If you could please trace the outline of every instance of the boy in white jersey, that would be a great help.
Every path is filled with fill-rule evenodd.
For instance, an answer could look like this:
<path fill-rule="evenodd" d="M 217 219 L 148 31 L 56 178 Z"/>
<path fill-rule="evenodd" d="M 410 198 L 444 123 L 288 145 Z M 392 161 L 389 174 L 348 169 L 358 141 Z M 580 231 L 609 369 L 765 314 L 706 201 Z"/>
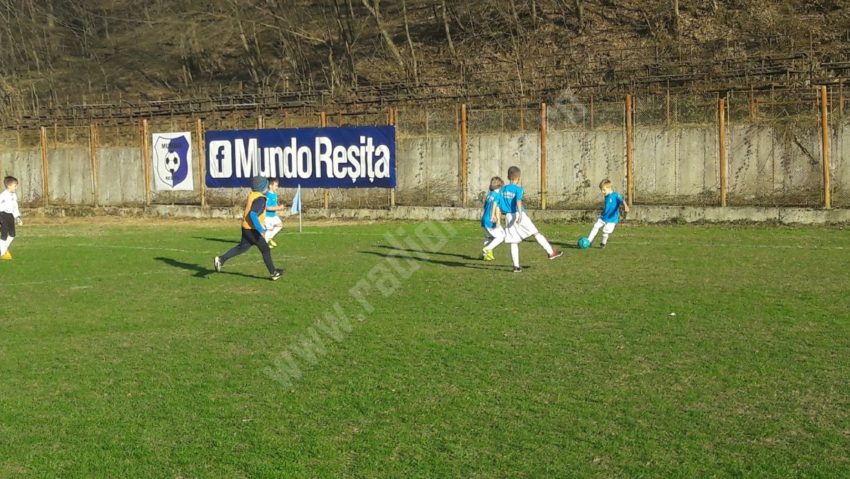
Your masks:
<path fill-rule="evenodd" d="M 15 226 L 23 224 L 20 213 L 16 191 L 18 186 L 18 180 L 11 176 L 7 176 L 4 180 L 5 190 L 0 195 L 0 260 L 11 260 L 12 258 L 9 248 L 16 235 Z"/>
<path fill-rule="evenodd" d="M 508 178 L 510 183 L 501 189 L 501 193 L 503 200 L 502 211 L 506 216 L 506 237 L 505 242 L 511 245 L 511 255 L 514 268 L 514 272 L 522 272 L 519 259 L 519 244 L 526 238 L 532 235 L 546 252 L 550 260 L 555 259 L 563 255 L 560 251 L 554 250 L 545 237 L 540 234 L 530 217 L 526 214 L 522 202 L 524 191 L 521 185 L 521 171 L 519 167 L 513 166 L 508 169 Z"/>
<path fill-rule="evenodd" d="M 481 223 L 487 235 L 488 241 L 482 251 L 484 261 L 491 261 L 495 260 L 493 253 L 494 249 L 505 240 L 506 233 L 500 222 L 500 207 L 502 200 L 499 190 L 504 184 L 503 180 L 499 177 L 493 177 L 490 182 L 489 192 L 484 201 L 484 210 L 482 214 Z"/>
<path fill-rule="evenodd" d="M 273 178 L 269 178 L 269 188 L 266 194 L 266 207 L 265 226 L 266 230 L 264 236 L 270 248 L 275 248 L 277 245 L 273 239 L 282 229 L 282 222 L 277 212 L 284 210 L 285 206 L 279 205 L 277 191 L 278 183 L 278 179 Z"/>

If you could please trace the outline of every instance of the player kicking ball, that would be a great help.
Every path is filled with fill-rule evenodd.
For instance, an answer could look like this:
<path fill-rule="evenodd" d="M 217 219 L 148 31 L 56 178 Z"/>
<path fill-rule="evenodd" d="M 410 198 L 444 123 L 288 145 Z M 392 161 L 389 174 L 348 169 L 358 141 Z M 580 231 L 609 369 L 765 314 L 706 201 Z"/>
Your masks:
<path fill-rule="evenodd" d="M 519 167 L 513 166 L 508 169 L 508 179 L 510 183 L 501 189 L 503 200 L 502 211 L 506 217 L 506 243 L 510 244 L 513 267 L 513 271 L 518 273 L 522 271 L 519 258 L 519 243 L 532 235 L 538 243 L 546 252 L 550 260 L 561 257 L 563 253 L 553 249 L 548 241 L 538 230 L 526 212 L 522 202 L 524 191 L 521 185 L 521 171 Z"/>
<path fill-rule="evenodd" d="M 282 277 L 283 271 L 274 267 L 269 246 L 264 237 L 265 229 L 264 224 L 265 220 L 266 202 L 265 194 L 268 189 L 269 183 L 267 179 L 262 177 L 253 177 L 252 182 L 252 190 L 248 196 L 241 223 L 241 239 L 239 244 L 220 256 L 214 257 L 214 270 L 219 273 L 226 261 L 247 251 L 253 246 L 257 246 L 261 253 L 265 264 L 270 274 L 270 280 L 275 281 Z"/>
<path fill-rule="evenodd" d="M 619 221 L 621 206 L 626 214 L 630 211 L 628 205 L 621 194 L 613 191 L 612 183 L 609 179 L 605 179 L 600 183 L 599 187 L 604 197 L 604 208 L 599 218 L 594 225 L 587 239 L 587 243 L 588 247 L 592 244 L 600 229 L 602 230 L 602 238 L 600 248 L 605 248 L 607 244 L 609 237 L 613 232 Z"/>

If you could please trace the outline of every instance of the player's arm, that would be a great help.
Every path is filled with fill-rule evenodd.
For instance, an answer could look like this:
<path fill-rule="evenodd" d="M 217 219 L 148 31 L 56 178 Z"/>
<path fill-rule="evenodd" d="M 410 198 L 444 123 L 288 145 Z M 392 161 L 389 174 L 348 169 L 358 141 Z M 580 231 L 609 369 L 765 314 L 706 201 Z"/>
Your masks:
<path fill-rule="evenodd" d="M 261 197 L 254 200 L 251 207 L 249 214 L 249 218 L 255 230 L 262 234 L 266 231 L 260 220 L 259 216 L 266 208 L 266 203 L 265 198 Z"/>
<path fill-rule="evenodd" d="M 521 222 L 522 221 L 523 209 L 523 205 L 522 200 L 517 199 L 517 222 Z"/>
<path fill-rule="evenodd" d="M 628 214 L 630 210 L 628 203 L 624 200 L 626 199 L 621 196 L 620 199 L 625 213 Z"/>
<path fill-rule="evenodd" d="M 498 205 L 494 204 L 491 216 L 491 220 L 494 224 L 499 225 L 500 221 L 501 213 L 500 209 Z"/>

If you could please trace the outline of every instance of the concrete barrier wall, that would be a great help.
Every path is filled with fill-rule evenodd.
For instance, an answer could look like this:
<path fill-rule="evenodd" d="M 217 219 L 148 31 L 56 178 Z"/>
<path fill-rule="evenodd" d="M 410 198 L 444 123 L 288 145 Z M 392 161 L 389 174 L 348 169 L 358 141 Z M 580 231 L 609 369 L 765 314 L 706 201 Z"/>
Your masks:
<path fill-rule="evenodd" d="M 36 206 L 41 203 L 43 191 L 42 184 L 42 158 L 40 150 L 34 149 L 7 151 L 0 152 L 0 182 L 7 176 L 15 176 L 19 181 L 18 196 L 21 206 Z M 3 188 L 2 182 L 0 188 Z"/>
<path fill-rule="evenodd" d="M 820 133 L 816 126 L 731 125 L 728 132 L 729 203 L 733 205 L 786 205 L 819 206 L 822 201 L 822 173 Z M 717 129 L 707 127 L 644 127 L 636 130 L 634 149 L 637 204 L 712 205 L 719 203 L 719 167 Z M 625 193 L 625 135 L 621 129 L 549 131 L 548 138 L 548 203 L 550 208 L 584 208 L 598 205 L 601 201 L 597 183 L 608 177 L 618 190 Z M 144 202 L 144 184 L 141 155 L 137 147 L 102 147 L 97 152 L 98 199 L 94 197 L 88 146 L 48 148 L 50 203 L 60 205 L 134 206 Z M 460 206 L 461 200 L 459 177 L 459 140 L 454 134 L 402 135 L 398 139 L 396 204 L 400 206 Z M 473 207 L 484 197 L 491 177 L 497 175 L 507 179 L 507 168 L 513 164 L 521 167 L 528 206 L 538 207 L 540 199 L 539 133 L 533 132 L 475 133 L 469 135 L 467 194 Z M 21 181 L 21 200 L 23 204 L 37 206 L 42 196 L 41 152 L 37 149 L 0 150 L 0 173 L 16 175 Z M 833 203 L 838 206 L 850 206 L 850 123 L 833 128 L 831 138 Z M 331 189 L 330 207 L 379 208 L 390 204 L 388 189 Z M 152 204 L 200 204 L 200 181 L 197 157 L 192 168 L 197 191 L 183 192 L 151 192 Z M 212 206 L 242 205 L 246 189 L 207 190 L 207 203 Z M 307 208 L 323 207 L 323 190 L 304 190 L 301 199 Z M 280 193 L 284 203 L 290 204 L 295 190 L 287 188 Z"/>

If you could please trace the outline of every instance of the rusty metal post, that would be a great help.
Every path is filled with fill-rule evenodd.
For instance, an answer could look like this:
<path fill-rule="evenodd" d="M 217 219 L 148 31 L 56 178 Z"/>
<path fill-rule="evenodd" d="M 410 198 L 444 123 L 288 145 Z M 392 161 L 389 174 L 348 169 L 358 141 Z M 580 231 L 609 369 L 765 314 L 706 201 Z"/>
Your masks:
<path fill-rule="evenodd" d="M 97 126 L 93 122 L 90 126 L 90 150 L 91 172 L 91 181 L 93 196 L 93 205 L 98 207 L 99 199 L 99 188 L 97 176 L 97 144 L 98 140 L 97 135 Z"/>
<path fill-rule="evenodd" d="M 265 119 L 263 115 L 261 113 L 257 118 L 257 129 L 261 129 L 265 128 Z"/>
<path fill-rule="evenodd" d="M 330 196 L 329 189 L 325 188 L 323 190 L 323 207 L 326 211 L 329 207 L 329 198 Z M 327 116 L 325 110 L 320 113 L 320 126 L 323 128 L 327 127 Z"/>
<path fill-rule="evenodd" d="M 726 108 L 725 99 L 721 98 L 718 101 L 718 126 L 719 156 L 720 190 L 720 205 L 723 207 L 727 206 L 728 174 L 726 147 Z"/>
<path fill-rule="evenodd" d="M 201 207 L 207 207 L 206 196 L 206 187 L 205 183 L 206 169 L 206 159 L 203 122 L 199 117 L 196 121 L 196 132 L 197 144 L 200 187 L 200 195 Z"/>
<path fill-rule="evenodd" d="M 629 93 L 626 97 L 625 113 L 626 133 L 626 151 L 627 199 L 629 206 L 633 205 L 635 192 L 634 177 L 633 139 L 633 97 Z"/>
<path fill-rule="evenodd" d="M 468 203 L 468 117 L 467 106 L 465 103 L 460 106 L 460 162 L 459 168 L 460 178 L 461 198 L 462 206 L 466 207 Z"/>
<path fill-rule="evenodd" d="M 42 163 L 42 203 L 45 208 L 49 206 L 49 172 L 47 142 L 47 132 L 46 127 L 41 127 L 40 136 Z"/>
<path fill-rule="evenodd" d="M 824 202 L 824 209 L 830 209 L 831 207 L 830 162 L 829 128 L 828 119 L 828 92 L 825 85 L 820 88 L 820 98 L 822 142 L 823 176 Z"/>
<path fill-rule="evenodd" d="M 540 154 L 539 158 L 540 162 L 540 201 L 541 209 L 544 210 L 547 208 L 548 196 L 547 185 L 548 161 L 547 138 L 548 129 L 547 112 L 547 105 L 545 102 L 540 104 Z"/>
<path fill-rule="evenodd" d="M 151 191 L 150 160 L 149 139 L 149 128 L 147 119 L 143 119 L 141 123 L 141 148 L 142 156 L 143 180 L 145 199 L 145 205 L 150 207 L 151 201 Z"/>
<path fill-rule="evenodd" d="M 394 107 L 390 107 L 388 111 L 388 121 L 389 125 L 393 126 L 396 132 L 394 133 L 397 139 L 398 117 L 397 109 Z M 392 208 L 396 206 L 396 188 L 389 188 L 389 206 Z M 396 154 L 396 167 L 393 175 L 396 179 L 397 183 L 397 167 L 398 157 Z"/>

